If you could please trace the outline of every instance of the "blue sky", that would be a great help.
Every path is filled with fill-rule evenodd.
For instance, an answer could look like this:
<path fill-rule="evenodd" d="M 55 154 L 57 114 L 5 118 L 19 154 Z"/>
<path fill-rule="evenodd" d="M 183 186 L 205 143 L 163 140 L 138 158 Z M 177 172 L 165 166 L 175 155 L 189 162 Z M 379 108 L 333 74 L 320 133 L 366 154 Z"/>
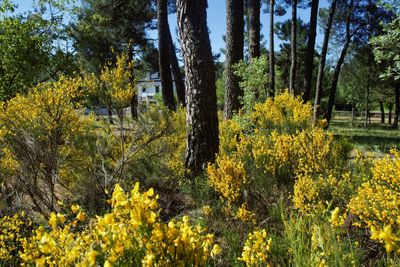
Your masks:
<path fill-rule="evenodd" d="M 208 25 L 210 32 L 210 37 L 212 48 L 214 53 L 218 53 L 225 45 L 222 37 L 226 31 L 225 0 L 208 0 L 209 7 L 207 11 L 208 21 Z M 269 21 L 268 14 L 262 12 L 261 16 L 262 30 L 261 28 L 262 33 L 265 37 L 267 47 L 269 47 L 268 39 Z M 18 12 L 25 12 L 31 10 L 33 5 L 34 0 L 14 0 L 13 2 L 18 5 Z M 298 17 L 307 23 L 309 20 L 310 8 L 305 9 L 298 9 Z M 176 44 L 178 43 L 175 33 L 176 26 L 177 24 L 175 15 L 169 15 L 169 21 L 171 30 L 175 38 Z M 291 8 L 287 7 L 287 12 L 285 16 L 275 18 L 275 22 L 284 21 L 290 18 L 291 14 Z M 323 38 L 323 33 L 321 29 L 318 29 L 316 44 L 318 49 L 321 45 Z M 328 0 L 320 0 L 319 7 L 328 7 Z M 279 45 L 282 41 L 275 37 L 275 49 L 279 51 Z M 153 31 L 149 33 L 150 38 L 155 39 L 157 38 L 157 31 Z M 224 60 L 223 55 L 220 60 Z"/>

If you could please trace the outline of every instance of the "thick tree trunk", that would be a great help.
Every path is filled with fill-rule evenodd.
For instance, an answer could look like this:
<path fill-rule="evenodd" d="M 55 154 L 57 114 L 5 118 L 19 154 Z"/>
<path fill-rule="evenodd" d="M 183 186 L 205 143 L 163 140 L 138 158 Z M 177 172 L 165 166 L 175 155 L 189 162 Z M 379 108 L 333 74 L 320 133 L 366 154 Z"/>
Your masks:
<path fill-rule="evenodd" d="M 159 59 L 159 69 L 162 89 L 162 93 L 163 103 L 167 106 L 169 110 L 175 110 L 176 106 L 174 97 L 173 86 L 170 64 L 170 44 L 168 36 L 169 29 L 168 20 L 168 0 L 157 0 L 157 16 L 158 22 L 157 26 L 158 30 L 158 37 Z"/>
<path fill-rule="evenodd" d="M 270 82 L 270 90 L 269 95 L 274 97 L 275 93 L 275 64 L 274 43 L 274 10 L 275 0 L 270 0 L 270 26 L 269 37 L 270 41 L 269 62 Z"/>
<path fill-rule="evenodd" d="M 379 101 L 379 102 L 381 114 L 381 123 L 384 124 L 385 122 L 385 115 L 384 104 L 382 100 Z"/>
<path fill-rule="evenodd" d="M 226 59 L 225 82 L 225 97 L 224 118 L 229 119 L 241 108 L 240 97 L 244 95 L 239 85 L 239 77 L 234 74 L 233 65 L 243 59 L 244 37 L 244 5 L 243 0 L 227 0 L 226 3 L 227 27 L 226 40 L 227 45 L 226 48 Z M 252 29 L 250 32 L 250 36 L 252 36 Z M 251 46 L 250 44 L 250 50 L 252 50 Z"/>
<path fill-rule="evenodd" d="M 214 160 L 219 147 L 218 130 L 218 122 L 216 100 L 215 73 L 207 25 L 207 16 L 206 14 L 207 0 L 177 0 L 177 17 L 181 46 L 184 58 L 185 71 L 186 77 L 185 81 L 187 106 L 186 116 L 187 132 L 187 145 L 185 167 L 190 170 L 193 175 L 197 174 L 202 171 L 205 164 Z"/>
<path fill-rule="evenodd" d="M 256 58 L 260 57 L 260 14 L 261 4 L 260 0 L 249 0 L 249 6 L 248 10 L 249 14 L 249 49 L 250 61 L 252 58 Z M 239 8 L 239 4 L 242 3 L 243 6 L 243 0 L 227 0 L 227 3 L 230 2 L 236 2 L 229 5 L 235 5 L 235 8 Z M 227 15 L 229 15 L 229 13 L 227 10 Z M 242 11 L 237 11 L 238 13 Z M 235 11 L 232 13 L 236 13 Z"/>
<path fill-rule="evenodd" d="M 330 33 L 336 8 L 336 0 L 332 0 L 332 2 L 330 8 L 328 19 L 327 26 L 325 30 L 323 43 L 320 62 L 318 70 L 316 90 L 315 95 L 313 115 L 313 124 L 315 125 L 317 120 L 319 116 L 320 106 L 319 108 L 321 98 L 322 96 L 322 89 L 326 59 L 328 48 Z"/>
<path fill-rule="evenodd" d="M 388 111 L 389 109 L 388 113 L 389 111 L 388 118 L 388 124 L 391 125 L 392 123 L 392 116 L 393 104 L 394 103 L 390 102 L 388 104 Z"/>
<path fill-rule="evenodd" d="M 185 106 L 186 101 L 185 100 L 185 87 L 181 71 L 180 70 L 178 60 L 176 55 L 175 46 L 173 42 L 170 30 L 168 31 L 169 45 L 170 59 L 171 69 L 173 76 L 174 81 L 177 95 L 178 102 L 183 106 Z"/>
<path fill-rule="evenodd" d="M 297 44 L 297 0 L 292 0 L 292 12 L 291 39 L 291 63 L 290 72 L 289 91 L 290 93 L 295 94 L 296 88 L 295 89 L 296 77 L 297 56 L 296 48 Z"/>
<path fill-rule="evenodd" d="M 398 126 L 399 117 L 400 113 L 400 82 L 396 82 L 395 87 L 395 114 L 393 122 L 393 128 L 397 128 Z"/>
<path fill-rule="evenodd" d="M 311 96 L 312 78 L 313 71 L 314 55 L 314 50 L 316 34 L 318 11 L 319 0 L 312 0 L 312 5 L 311 7 L 309 32 L 306 50 L 305 60 L 304 67 L 304 78 L 303 101 L 309 101 Z"/>

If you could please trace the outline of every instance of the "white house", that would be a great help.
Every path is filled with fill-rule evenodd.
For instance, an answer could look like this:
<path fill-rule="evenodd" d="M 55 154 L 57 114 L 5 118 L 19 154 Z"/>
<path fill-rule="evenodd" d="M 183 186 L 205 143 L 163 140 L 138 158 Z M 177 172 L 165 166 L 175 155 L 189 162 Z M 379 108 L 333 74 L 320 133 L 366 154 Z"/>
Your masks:
<path fill-rule="evenodd" d="M 154 103 L 157 101 L 153 98 L 157 94 L 161 94 L 162 90 L 162 88 L 160 76 L 158 72 L 156 73 L 147 72 L 145 77 L 137 82 L 138 96 L 139 103 L 140 102 L 144 102 L 148 104 L 150 103 Z M 175 82 L 173 80 L 173 86 L 174 94 L 176 91 Z"/>

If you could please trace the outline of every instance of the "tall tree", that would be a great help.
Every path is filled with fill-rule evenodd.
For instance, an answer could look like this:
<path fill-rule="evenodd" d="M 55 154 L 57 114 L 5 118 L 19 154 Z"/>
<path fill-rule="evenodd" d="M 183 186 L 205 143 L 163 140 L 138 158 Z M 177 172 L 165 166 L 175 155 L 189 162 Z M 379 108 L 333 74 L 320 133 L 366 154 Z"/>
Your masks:
<path fill-rule="evenodd" d="M 399 59 L 400 49 L 399 45 L 400 39 L 400 14 L 397 14 L 396 18 L 385 26 L 383 34 L 373 38 L 370 43 L 373 45 L 373 50 L 376 61 L 380 63 L 385 63 L 386 67 L 382 76 L 382 78 L 394 80 L 395 84 L 395 116 L 393 125 L 394 129 L 398 127 L 398 123 L 400 110 L 400 81 L 400 57 Z M 391 123 L 391 113 L 390 111 L 389 119 L 389 123 Z M 388 106 L 391 112 L 391 105 Z"/>
<path fill-rule="evenodd" d="M 317 21 L 319 0 L 312 0 L 311 3 L 310 21 L 309 26 L 309 31 L 306 51 L 305 60 L 304 65 L 305 63 L 304 69 L 305 67 L 304 73 L 303 100 L 306 101 L 310 100 L 311 94 L 312 78 L 313 68 L 314 56 L 315 48 L 314 50 L 316 35 Z"/>
<path fill-rule="evenodd" d="M 186 79 L 185 77 L 187 108 L 186 114 L 187 134 L 187 144 L 185 166 L 188 169 L 194 174 L 198 174 L 202 169 L 205 163 L 214 160 L 219 147 L 218 130 L 218 120 L 216 102 L 215 74 L 209 37 L 208 33 L 206 9 L 207 7 L 207 0 L 177 0 L 177 16 L 181 48 L 183 53 Z"/>
<path fill-rule="evenodd" d="M 296 79 L 296 75 L 297 67 L 296 69 L 297 61 L 297 56 L 296 52 L 297 40 L 296 41 L 297 35 L 297 0 L 292 0 L 292 16 L 291 21 L 292 19 L 291 32 L 291 63 L 290 72 L 289 91 L 293 94 L 295 94 L 296 89 L 295 87 Z"/>
<path fill-rule="evenodd" d="M 260 55 L 260 29 L 261 25 L 260 22 L 260 18 L 261 0 L 249 0 L 248 4 L 249 26 L 249 50 L 250 60 L 253 58 L 258 58 Z M 241 2 L 243 6 L 243 1 L 241 0 L 237 1 L 231 0 L 227 0 L 227 4 L 229 2 L 237 2 L 239 3 L 234 3 L 236 9 L 237 8 L 238 8 Z M 229 15 L 228 11 L 227 13 L 227 17 Z M 233 13 L 236 13 L 236 11 L 233 11 Z"/>
<path fill-rule="evenodd" d="M 226 44 L 226 60 L 225 83 L 225 100 L 224 115 L 226 119 L 231 118 L 235 112 L 237 112 L 241 106 L 239 98 L 244 94 L 239 85 L 239 78 L 234 74 L 233 65 L 243 59 L 244 39 L 244 5 L 243 0 L 227 0 L 226 3 L 227 23 Z M 255 29 L 250 29 L 250 54 L 253 58 L 259 56 L 259 33 L 258 31 L 258 47 L 254 44 L 255 40 L 251 41 L 253 39 L 257 39 L 257 38 L 251 35 L 257 35 L 256 33 L 252 32 Z M 259 10 L 258 15 L 259 17 Z M 259 25 L 259 18 L 258 23 Z"/>
<path fill-rule="evenodd" d="M 269 92 L 271 96 L 274 96 L 275 92 L 275 63 L 274 42 L 274 14 L 275 0 L 270 0 L 269 19 L 270 24 L 269 35 L 270 44 L 269 59 L 269 64 L 270 84 L 270 92 Z"/>
<path fill-rule="evenodd" d="M 329 9 L 329 13 L 327 23 L 325 30 L 324 37 L 321 54 L 319 67 L 318 69 L 317 82 L 315 96 L 313 114 L 313 123 L 315 124 L 319 115 L 320 107 L 320 102 L 322 94 L 322 90 L 324 74 L 327 53 L 331 30 L 335 13 L 337 0 L 332 0 L 331 5 Z"/>
<path fill-rule="evenodd" d="M 332 79 L 329 93 L 329 97 L 327 109 L 325 117 L 329 126 L 332 115 L 333 108 L 335 96 L 341 68 L 347 53 L 347 50 L 350 44 L 352 36 L 351 29 L 351 23 L 352 19 L 353 9 L 354 0 L 350 0 L 346 8 L 345 31 L 345 37 L 344 44 L 334 70 Z"/>
<path fill-rule="evenodd" d="M 175 46 L 173 42 L 170 30 L 168 30 L 169 47 L 170 59 L 171 69 L 176 89 L 177 97 L 179 103 L 183 106 L 185 106 L 185 87 L 181 71 L 179 65 L 178 58 L 177 58 Z"/>
<path fill-rule="evenodd" d="M 175 110 L 176 107 L 175 102 L 173 88 L 173 84 L 170 65 L 170 45 L 168 17 L 168 0 L 157 0 L 158 39 L 159 55 L 159 69 L 162 89 L 162 93 L 163 103 L 171 110 Z"/>
<path fill-rule="evenodd" d="M 283 22 L 279 22 L 275 24 L 275 32 L 278 38 L 283 41 L 280 45 L 280 52 L 276 54 L 276 64 L 279 65 L 281 82 L 287 86 L 290 82 L 290 70 L 292 61 L 291 60 L 291 31 L 292 23 L 291 19 Z M 296 58 L 304 58 L 306 49 L 306 45 L 308 32 L 308 24 L 304 23 L 300 18 L 298 18 L 296 28 L 296 42 L 297 40 L 296 49 Z M 300 89 L 303 85 L 301 84 L 304 71 L 304 65 L 301 60 L 297 60 L 296 70 L 295 87 Z"/>
<path fill-rule="evenodd" d="M 92 72 L 99 73 L 106 62 L 110 61 L 115 61 L 115 55 L 122 52 L 128 52 L 131 60 L 136 59 L 143 62 L 145 58 L 149 59 L 157 65 L 157 58 L 151 59 L 155 54 L 153 45 L 147 37 L 146 29 L 154 29 L 154 18 L 156 15 L 155 1 L 149 0 L 121 0 L 117 1 L 109 0 L 82 0 L 82 5 L 75 10 L 76 20 L 71 24 L 69 32 L 74 42 L 77 57 L 83 62 L 83 67 Z M 131 103 L 131 111 L 132 117 L 137 117 L 137 111 L 138 103 L 137 94 L 134 94 Z M 151 66 L 151 69 L 157 69 L 159 66 Z"/>
<path fill-rule="evenodd" d="M 344 43 L 340 56 L 334 71 L 331 83 L 331 87 L 326 114 L 326 118 L 329 124 L 332 114 L 333 106 L 335 98 L 337 86 L 342 65 L 344 61 L 349 46 L 351 42 L 356 46 L 361 46 L 369 42 L 372 36 L 379 34 L 382 30 L 382 23 L 386 23 L 392 19 L 393 19 L 393 13 L 377 6 L 378 0 L 347 0 L 340 3 L 336 19 L 337 23 L 337 27 L 335 27 L 335 34 L 337 40 Z"/>

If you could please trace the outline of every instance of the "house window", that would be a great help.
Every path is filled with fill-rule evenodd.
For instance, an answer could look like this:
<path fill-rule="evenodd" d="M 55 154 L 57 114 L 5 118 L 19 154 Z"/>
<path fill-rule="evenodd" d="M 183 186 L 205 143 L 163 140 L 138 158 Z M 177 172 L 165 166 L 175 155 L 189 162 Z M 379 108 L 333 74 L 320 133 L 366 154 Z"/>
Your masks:
<path fill-rule="evenodd" d="M 158 93 L 159 93 L 160 89 L 160 87 L 158 86 L 155 87 L 155 92 Z"/>
<path fill-rule="evenodd" d="M 146 92 L 146 88 L 142 88 L 142 92 Z"/>

